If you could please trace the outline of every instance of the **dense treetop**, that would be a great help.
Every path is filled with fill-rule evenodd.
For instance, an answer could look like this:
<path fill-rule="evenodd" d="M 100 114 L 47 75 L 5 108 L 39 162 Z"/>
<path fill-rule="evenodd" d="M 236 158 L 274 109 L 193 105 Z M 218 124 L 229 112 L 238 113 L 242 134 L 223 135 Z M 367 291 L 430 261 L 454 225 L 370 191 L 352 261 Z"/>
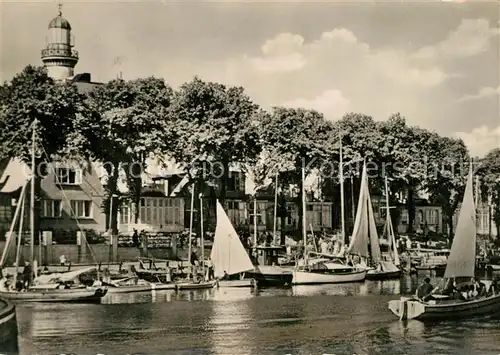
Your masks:
<path fill-rule="evenodd" d="M 11 80 L 0 86 L 0 156 L 5 157 L 17 156 L 29 162 L 32 123 L 36 121 L 38 148 L 42 147 L 49 157 L 80 157 L 109 163 L 107 191 L 110 196 L 117 191 L 116 182 L 118 170 L 133 163 L 137 170 L 145 169 L 148 157 L 157 156 L 174 161 L 191 172 L 193 179 L 208 181 L 207 164 L 217 162 L 221 173 L 218 195 L 222 201 L 226 195 L 229 166 L 236 163 L 251 168 L 259 182 L 279 175 L 281 184 L 301 184 L 301 167 L 309 174 L 338 167 L 340 145 L 346 165 L 345 175 L 359 179 L 360 163 L 363 159 L 375 165 L 370 187 L 382 192 L 384 176 L 390 179 L 391 197 L 411 201 L 418 190 L 428 193 L 431 201 L 442 206 L 447 224 L 451 225 L 451 219 L 461 199 L 470 158 L 467 148 L 462 140 L 443 136 L 419 127 L 409 126 L 402 114 L 397 113 L 380 122 L 362 113 L 347 113 L 337 122 L 326 121 L 322 113 L 304 108 L 275 107 L 267 112 L 259 108 L 248 96 L 243 88 L 204 81 L 197 77 L 174 90 L 163 80 L 153 77 L 126 81 L 117 79 L 99 86 L 85 95 L 80 94 L 73 83 L 54 83 L 43 68 L 28 66 Z M 475 169 L 482 182 L 482 197 L 495 205 L 496 223 L 500 225 L 500 149 L 495 149 L 476 162 Z M 137 203 L 141 193 L 142 182 L 136 171 L 125 170 L 132 202 Z M 323 191 L 327 194 L 339 194 L 331 186 L 338 185 L 338 176 L 330 171 L 328 177 L 330 188 Z M 38 150 L 38 158 L 42 160 L 42 152 Z"/>

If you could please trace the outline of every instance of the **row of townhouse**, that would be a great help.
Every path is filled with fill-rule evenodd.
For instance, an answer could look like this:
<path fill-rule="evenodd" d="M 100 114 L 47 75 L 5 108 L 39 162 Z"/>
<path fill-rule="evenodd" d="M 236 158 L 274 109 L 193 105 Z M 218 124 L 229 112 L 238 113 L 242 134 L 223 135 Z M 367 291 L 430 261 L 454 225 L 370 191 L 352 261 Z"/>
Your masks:
<path fill-rule="evenodd" d="M 41 183 L 40 224 L 42 230 L 57 230 L 76 231 L 82 229 L 93 230 L 98 233 L 107 230 L 109 218 L 103 212 L 104 189 L 98 170 L 93 163 L 79 169 L 61 164 L 55 164 Z M 118 218 L 118 225 L 120 233 L 130 233 L 133 228 L 177 232 L 189 226 L 189 210 L 191 195 L 183 174 L 154 177 L 152 184 L 144 187 L 136 224 L 131 205 L 122 203 Z M 246 175 L 240 171 L 233 171 L 229 178 L 227 188 L 226 208 L 229 216 L 235 226 L 245 225 L 253 227 L 256 219 L 258 231 L 272 231 L 274 227 L 274 192 L 270 190 L 260 191 L 257 195 L 255 217 L 253 199 L 245 193 Z M 16 206 L 16 202 L 26 175 L 26 167 L 14 158 L 0 166 L 0 232 L 8 230 Z M 307 204 L 307 226 L 315 231 L 336 229 L 332 202 L 312 201 Z M 414 225 L 416 231 L 426 223 L 429 229 L 438 232 L 442 232 L 442 215 L 440 207 L 417 203 Z M 285 230 L 296 230 L 299 224 L 299 213 L 297 205 L 289 200 L 286 204 Z M 384 198 L 373 196 L 374 215 L 378 224 L 383 225 L 385 218 L 385 203 Z M 403 233 L 407 230 L 408 214 L 404 206 L 399 206 L 401 213 L 400 221 L 396 228 L 398 232 Z M 217 188 L 206 186 L 200 191 L 208 202 L 218 193 Z M 214 211 L 206 208 L 205 219 L 215 220 Z M 194 221 L 198 221 L 199 202 L 195 202 Z M 281 218 L 276 218 L 277 229 L 281 230 Z M 348 215 L 348 223 L 352 223 L 352 216 Z M 114 203 L 118 203 L 119 199 L 114 199 Z"/>

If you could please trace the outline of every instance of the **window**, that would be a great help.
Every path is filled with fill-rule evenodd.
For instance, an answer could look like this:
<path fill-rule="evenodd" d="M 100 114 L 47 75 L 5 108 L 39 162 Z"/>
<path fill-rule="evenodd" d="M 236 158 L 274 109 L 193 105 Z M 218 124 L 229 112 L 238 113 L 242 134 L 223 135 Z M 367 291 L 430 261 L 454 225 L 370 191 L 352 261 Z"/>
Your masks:
<path fill-rule="evenodd" d="M 235 192 L 244 191 L 245 188 L 244 185 L 243 175 L 241 173 L 237 172 L 230 172 L 230 175 L 228 176 L 227 183 L 227 190 L 230 191 Z"/>
<path fill-rule="evenodd" d="M 437 224 L 438 214 L 438 210 L 433 209 L 428 211 L 428 224 L 432 224 L 433 225 Z"/>
<path fill-rule="evenodd" d="M 10 222 L 12 218 L 12 203 L 10 198 L 0 196 L 0 222 Z"/>
<path fill-rule="evenodd" d="M 125 225 L 129 223 L 129 209 L 127 205 L 125 204 L 124 203 L 121 207 L 120 214 L 120 224 Z"/>
<path fill-rule="evenodd" d="M 257 224 L 259 225 L 263 224 L 262 221 L 262 217 L 261 215 L 257 215 Z M 250 215 L 250 224 L 253 225 L 254 223 L 253 215 Z"/>
<path fill-rule="evenodd" d="M 56 177 L 56 183 L 63 185 L 78 185 L 82 183 L 82 172 L 80 169 L 66 168 L 57 168 L 55 169 Z"/>
<path fill-rule="evenodd" d="M 419 210 L 418 213 L 418 219 L 417 223 L 420 224 L 424 224 L 425 221 L 424 216 L 424 212 L 421 210 Z"/>
<path fill-rule="evenodd" d="M 403 210 L 401 213 L 401 223 L 404 224 L 408 224 L 409 218 L 408 212 L 407 210 Z"/>
<path fill-rule="evenodd" d="M 62 214 L 62 204 L 60 200 L 43 200 L 42 203 L 42 216 L 45 218 L 60 218 Z"/>
<path fill-rule="evenodd" d="M 74 218 L 91 218 L 92 216 L 92 201 L 82 200 L 74 200 L 72 201 L 71 202 L 71 206 L 72 214 Z"/>

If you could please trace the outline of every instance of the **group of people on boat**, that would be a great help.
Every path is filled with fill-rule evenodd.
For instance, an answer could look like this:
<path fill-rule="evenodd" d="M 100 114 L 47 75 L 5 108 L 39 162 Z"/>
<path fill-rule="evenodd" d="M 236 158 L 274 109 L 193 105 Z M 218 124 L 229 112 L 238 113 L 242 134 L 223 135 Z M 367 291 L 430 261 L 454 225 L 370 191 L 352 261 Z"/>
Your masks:
<path fill-rule="evenodd" d="M 32 281 L 32 274 L 33 270 L 31 264 L 28 262 L 26 262 L 22 272 L 18 274 L 15 283 L 14 279 L 10 278 L 5 275 L 3 270 L 0 269 L 0 292 L 6 292 L 14 290 L 21 291 L 27 289 L 31 285 Z"/>
<path fill-rule="evenodd" d="M 417 299 L 422 301 L 439 300 L 444 298 L 459 301 L 470 301 L 494 295 L 499 292 L 500 278 L 496 278 L 491 284 L 489 289 L 484 283 L 477 279 L 473 278 L 468 281 L 457 283 L 457 281 L 453 279 L 447 279 L 444 287 L 434 287 L 431 283 L 430 278 L 425 278 L 423 283 L 417 288 L 415 295 Z"/>

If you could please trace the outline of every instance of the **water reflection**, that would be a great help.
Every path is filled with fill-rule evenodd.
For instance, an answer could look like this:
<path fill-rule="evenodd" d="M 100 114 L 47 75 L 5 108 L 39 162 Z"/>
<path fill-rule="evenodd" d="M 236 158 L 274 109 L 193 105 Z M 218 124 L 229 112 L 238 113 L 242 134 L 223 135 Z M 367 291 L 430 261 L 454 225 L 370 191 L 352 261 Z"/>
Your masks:
<path fill-rule="evenodd" d="M 306 286 L 283 289 L 268 289 L 226 288 L 175 292 L 171 290 L 139 293 L 106 295 L 101 305 L 40 304 L 36 305 L 21 305 L 17 308 L 21 354 L 78 353 L 104 353 L 108 355 L 133 353 L 170 354 L 362 354 L 370 353 L 401 354 L 425 353 L 432 354 L 492 354 L 500 339 L 500 317 L 496 318 L 434 324 L 425 324 L 418 321 L 400 322 L 387 308 L 387 302 L 399 295 L 413 292 L 422 278 L 415 278 L 339 285 Z"/>
<path fill-rule="evenodd" d="M 253 326 L 252 323 L 251 311 L 247 302 L 240 302 L 242 296 L 249 294 L 249 290 L 239 290 L 235 289 L 229 290 L 219 289 L 216 296 L 220 301 L 226 295 L 225 302 L 211 302 L 212 314 L 210 321 L 210 330 L 208 335 L 212 343 L 211 349 L 213 355 L 226 354 L 242 354 L 241 349 L 248 347 L 245 343 L 249 340 L 246 335 L 246 331 Z"/>

